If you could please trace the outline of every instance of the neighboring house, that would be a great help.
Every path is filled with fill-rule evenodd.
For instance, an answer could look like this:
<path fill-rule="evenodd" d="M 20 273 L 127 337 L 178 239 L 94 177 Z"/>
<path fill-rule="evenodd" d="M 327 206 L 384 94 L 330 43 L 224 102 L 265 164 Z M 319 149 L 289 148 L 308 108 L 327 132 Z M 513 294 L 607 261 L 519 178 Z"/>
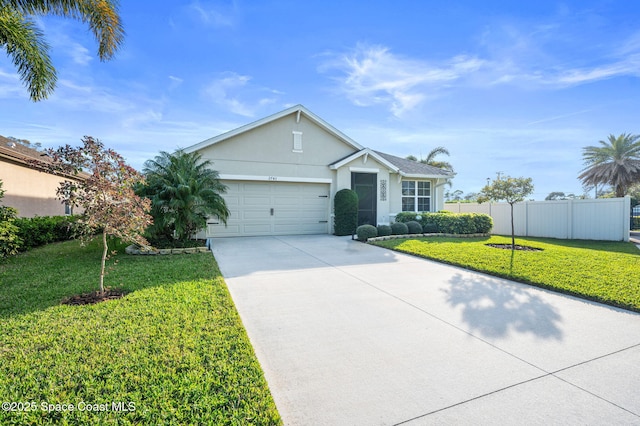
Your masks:
<path fill-rule="evenodd" d="M 209 221 L 206 237 L 333 233 L 333 197 L 337 191 L 346 188 L 355 190 L 359 196 L 359 224 L 390 224 L 399 211 L 436 211 L 443 208 L 443 186 L 450 175 L 444 170 L 363 147 L 300 104 L 278 113 L 189 147 L 184 151 L 200 153 L 204 159 L 211 160 L 223 183 L 228 186 L 228 192 L 224 195 L 230 214 L 227 227 L 214 218 Z"/>
<path fill-rule="evenodd" d="M 31 159 L 47 161 L 41 152 L 14 142 L 0 135 L 0 179 L 3 183 L 2 188 L 5 192 L 4 197 L 0 202 L 4 205 L 16 208 L 20 217 L 49 216 L 71 214 L 71 209 L 56 198 L 56 191 L 60 183 L 64 178 L 35 170 L 28 165 L 27 161 Z"/>

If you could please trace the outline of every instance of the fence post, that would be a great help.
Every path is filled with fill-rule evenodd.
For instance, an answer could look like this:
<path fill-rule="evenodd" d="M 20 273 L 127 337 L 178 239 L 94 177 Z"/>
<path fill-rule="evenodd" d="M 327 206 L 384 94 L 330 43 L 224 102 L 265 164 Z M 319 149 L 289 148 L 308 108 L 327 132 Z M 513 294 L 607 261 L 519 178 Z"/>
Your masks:
<path fill-rule="evenodd" d="M 573 199 L 568 199 L 567 210 L 567 238 L 569 239 L 573 239 Z"/>
<path fill-rule="evenodd" d="M 625 242 L 629 242 L 630 234 L 631 226 L 630 228 L 631 222 L 629 219 L 631 216 L 631 197 L 628 195 L 626 195 L 623 200 L 624 204 L 623 212 L 624 216 L 627 220 L 623 220 L 623 239 Z"/>

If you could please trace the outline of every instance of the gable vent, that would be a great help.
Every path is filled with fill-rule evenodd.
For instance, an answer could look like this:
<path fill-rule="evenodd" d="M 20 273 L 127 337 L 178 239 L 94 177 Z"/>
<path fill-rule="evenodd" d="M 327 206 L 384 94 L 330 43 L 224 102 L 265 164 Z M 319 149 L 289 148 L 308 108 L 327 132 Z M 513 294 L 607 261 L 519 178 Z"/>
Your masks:
<path fill-rule="evenodd" d="M 302 147 L 302 132 L 296 131 L 292 131 L 293 137 L 293 152 L 301 153 L 303 152 Z"/>

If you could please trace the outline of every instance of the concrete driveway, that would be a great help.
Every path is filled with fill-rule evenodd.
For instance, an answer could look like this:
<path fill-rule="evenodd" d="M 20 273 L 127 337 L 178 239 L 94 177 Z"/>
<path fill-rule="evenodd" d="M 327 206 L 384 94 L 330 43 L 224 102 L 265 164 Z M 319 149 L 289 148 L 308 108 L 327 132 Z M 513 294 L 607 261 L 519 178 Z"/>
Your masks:
<path fill-rule="evenodd" d="M 261 364 L 277 406 L 286 425 L 561 424 L 640 424 L 640 315 L 371 246 L 342 237 L 324 235 L 219 239 L 214 241 L 213 250 Z"/>

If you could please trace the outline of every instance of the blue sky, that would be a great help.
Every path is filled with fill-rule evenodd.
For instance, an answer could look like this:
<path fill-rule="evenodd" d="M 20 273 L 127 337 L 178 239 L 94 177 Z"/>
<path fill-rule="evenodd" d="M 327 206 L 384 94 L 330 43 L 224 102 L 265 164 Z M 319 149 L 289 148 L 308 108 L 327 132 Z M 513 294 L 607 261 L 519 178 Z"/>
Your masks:
<path fill-rule="evenodd" d="M 49 17 L 38 20 L 48 40 L 59 80 L 55 93 L 47 100 L 33 104 L 22 86 L 8 57 L 0 53 L 0 135 L 28 139 L 49 148 L 65 144 L 79 145 L 83 135 L 92 135 L 118 151 L 137 169 L 160 151 L 185 147 L 300 103 L 364 146 L 403 157 L 412 154 L 420 157 L 439 145 L 448 148 L 457 174 L 452 187 L 467 192 L 477 191 L 497 173 L 534 178 L 534 199 L 542 199 L 552 191 L 583 193 L 577 177 L 582 167 L 582 148 L 607 138 L 609 134 L 640 133 L 640 3 L 621 1 L 417 1 L 339 2 L 329 1 L 204 1 L 165 2 L 123 1 L 119 8 L 127 34 L 125 43 L 112 62 L 99 62 L 96 45 L 86 26 L 76 21 Z"/>

